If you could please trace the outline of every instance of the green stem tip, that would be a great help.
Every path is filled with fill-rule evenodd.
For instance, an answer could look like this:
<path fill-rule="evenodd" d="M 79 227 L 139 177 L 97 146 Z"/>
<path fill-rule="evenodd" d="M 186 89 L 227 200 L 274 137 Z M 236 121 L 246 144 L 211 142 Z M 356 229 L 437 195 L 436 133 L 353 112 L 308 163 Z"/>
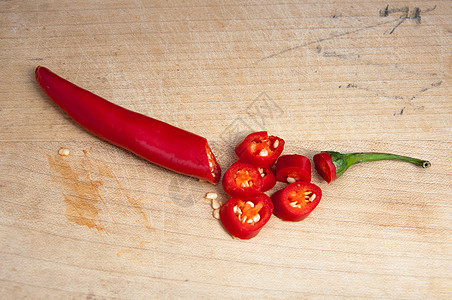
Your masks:
<path fill-rule="evenodd" d="M 368 152 L 362 152 L 342 154 L 343 153 L 327 151 L 327 153 L 331 155 L 332 161 L 336 168 L 336 176 L 338 177 L 344 173 L 349 167 L 357 163 L 364 162 L 372 161 L 389 160 L 404 161 L 410 163 L 426 168 L 430 167 L 431 163 L 428 161 L 410 157 L 388 153 Z"/>

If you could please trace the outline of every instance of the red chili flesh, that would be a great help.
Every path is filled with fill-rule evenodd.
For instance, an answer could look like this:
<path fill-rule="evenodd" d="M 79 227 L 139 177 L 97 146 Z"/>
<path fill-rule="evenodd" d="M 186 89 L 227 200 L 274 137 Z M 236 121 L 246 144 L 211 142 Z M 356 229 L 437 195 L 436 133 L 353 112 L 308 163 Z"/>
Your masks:
<path fill-rule="evenodd" d="M 247 163 L 251 164 L 257 167 L 268 168 L 272 166 L 277 159 L 281 154 L 284 148 L 284 140 L 278 137 L 274 136 L 269 136 L 266 131 L 250 133 L 245 139 L 236 146 L 235 151 L 240 160 Z"/>
<path fill-rule="evenodd" d="M 276 164 L 276 180 L 282 182 L 287 182 L 292 183 L 296 181 L 304 181 L 311 182 L 311 165 L 310 161 L 307 157 L 300 155 L 294 154 L 292 155 L 284 155 L 279 158 Z"/>
<path fill-rule="evenodd" d="M 116 145 L 132 152 L 151 162 L 179 173 L 191 176 L 214 183 L 218 183 L 221 176 L 221 170 L 205 138 L 155 119 L 146 116 L 126 109 L 110 102 L 60 77 L 44 67 L 38 66 L 35 71 L 35 75 L 38 82 L 50 98 L 77 123 L 95 135 Z"/>
<path fill-rule="evenodd" d="M 322 190 L 317 186 L 308 182 L 296 182 L 291 184 L 290 184 L 283 189 L 278 191 L 271 196 L 271 199 L 274 205 L 274 209 L 273 213 L 278 217 L 286 221 L 300 221 L 307 217 L 316 207 L 319 203 L 322 196 Z"/>
<path fill-rule="evenodd" d="M 250 239 L 256 236 L 271 217 L 273 210 L 273 203 L 267 195 L 261 193 L 249 198 L 234 197 L 229 199 L 227 203 L 220 208 L 220 219 L 222 224 L 227 231 L 236 238 L 245 239 Z"/>
<path fill-rule="evenodd" d="M 263 185 L 263 179 L 257 168 L 249 164 L 238 161 L 231 165 L 231 166 L 224 174 L 222 183 L 224 191 L 230 196 L 243 197 L 251 196 L 260 193 L 262 189 Z"/>
<path fill-rule="evenodd" d="M 313 159 L 315 167 L 317 171 L 327 183 L 329 183 L 336 179 L 337 175 L 336 174 L 336 167 L 333 163 L 332 160 L 331 155 L 325 152 L 322 152 L 315 155 L 314 155 Z"/>
<path fill-rule="evenodd" d="M 263 180 L 263 185 L 261 191 L 264 192 L 265 192 L 273 188 L 276 184 L 276 179 L 274 174 L 271 168 L 257 168 Z"/>

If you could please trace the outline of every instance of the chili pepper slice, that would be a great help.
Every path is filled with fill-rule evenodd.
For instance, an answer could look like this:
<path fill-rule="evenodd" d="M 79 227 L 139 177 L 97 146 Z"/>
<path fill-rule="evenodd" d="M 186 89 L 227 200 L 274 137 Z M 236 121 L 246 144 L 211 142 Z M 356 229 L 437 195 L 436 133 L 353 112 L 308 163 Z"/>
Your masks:
<path fill-rule="evenodd" d="M 394 160 L 407 162 L 427 168 L 432 165 L 429 161 L 388 153 L 367 152 L 351 153 L 344 154 L 332 151 L 327 151 L 316 154 L 313 158 L 315 167 L 317 171 L 328 184 L 340 176 L 351 166 L 357 163 L 362 162 L 385 160 Z"/>
<path fill-rule="evenodd" d="M 191 176 L 214 183 L 218 183 L 221 176 L 221 170 L 205 138 L 160 121 L 126 109 L 110 102 L 60 77 L 45 67 L 38 66 L 35 71 L 37 81 L 50 98 L 77 123 L 95 135 L 116 145 L 132 152 L 151 162 L 179 173 Z"/>
<path fill-rule="evenodd" d="M 273 211 L 273 204 L 271 200 L 267 195 L 261 193 L 249 198 L 231 197 L 220 209 L 220 220 L 225 229 L 232 235 L 237 238 L 244 239 L 250 239 L 256 236 L 265 224 L 267 223 L 271 216 Z"/>
<path fill-rule="evenodd" d="M 222 183 L 224 191 L 231 196 L 242 197 L 251 196 L 260 193 L 262 189 L 263 185 L 263 181 L 262 177 L 257 168 L 249 164 L 238 161 L 229 167 L 229 169 L 225 172 Z"/>
<path fill-rule="evenodd" d="M 320 202 L 322 195 L 321 189 L 316 184 L 300 181 L 287 185 L 285 188 L 278 191 L 271 196 L 271 199 L 274 205 L 274 209 L 273 213 L 278 217 L 285 221 L 300 221 L 307 217 L 316 207 Z"/>
<path fill-rule="evenodd" d="M 311 164 L 310 160 L 306 157 L 301 155 L 293 154 L 291 155 L 284 155 L 278 158 L 278 160 L 276 163 L 276 180 L 282 182 L 292 183 L 298 181 L 304 181 L 311 182 Z"/>
<path fill-rule="evenodd" d="M 271 168 L 260 168 L 258 167 L 257 169 L 261 175 L 261 176 L 263 180 L 263 185 L 261 191 L 264 192 L 265 192 L 273 188 L 276 184 L 276 179 L 274 174 Z"/>
<path fill-rule="evenodd" d="M 266 131 L 262 131 L 249 134 L 242 142 L 241 142 L 236 146 L 235 151 L 241 161 L 251 164 L 257 167 L 268 168 L 274 164 L 274 163 L 281 154 L 284 148 L 285 141 L 279 137 L 273 136 L 269 136 Z"/>

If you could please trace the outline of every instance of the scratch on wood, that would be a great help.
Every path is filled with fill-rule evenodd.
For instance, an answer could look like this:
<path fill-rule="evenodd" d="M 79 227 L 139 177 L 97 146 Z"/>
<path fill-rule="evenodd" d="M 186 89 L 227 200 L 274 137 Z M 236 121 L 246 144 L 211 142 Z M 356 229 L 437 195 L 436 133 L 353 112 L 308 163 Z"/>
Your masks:
<path fill-rule="evenodd" d="M 395 13 L 402 13 L 399 17 L 398 21 L 396 23 L 393 27 L 389 32 L 389 34 L 391 34 L 402 24 L 407 20 L 411 20 L 415 22 L 415 24 L 420 24 L 421 22 L 421 12 L 427 13 L 432 11 L 436 9 L 436 4 L 434 7 L 426 9 L 422 11 L 419 7 L 415 7 L 411 10 L 408 6 L 397 8 L 393 8 L 389 9 L 389 5 L 388 4 L 385 8 L 379 11 L 379 16 L 382 17 L 387 17 L 392 14 Z"/>
<path fill-rule="evenodd" d="M 443 82 L 442 80 L 438 80 L 438 81 L 431 83 L 428 87 L 420 89 L 417 93 L 410 98 L 411 100 L 415 98 L 421 94 L 432 89 L 432 88 L 441 86 L 442 82 Z"/>
<path fill-rule="evenodd" d="M 406 18 L 400 18 L 393 28 L 389 31 L 390 36 L 401 24 L 405 22 Z"/>
<path fill-rule="evenodd" d="M 345 87 L 345 88 L 350 89 L 355 89 L 364 91 L 372 93 L 379 97 L 384 98 L 391 99 L 395 99 L 395 100 L 399 99 L 403 99 L 403 97 L 402 96 L 394 95 L 389 95 L 382 90 L 373 89 L 366 87 L 361 86 L 355 83 L 348 83 Z M 342 88 L 342 85 L 339 85 L 338 88 Z"/>
<path fill-rule="evenodd" d="M 404 111 L 406 107 L 401 108 L 403 109 L 399 109 L 401 110 L 393 114 L 394 116 L 399 115 L 403 115 Z"/>
<path fill-rule="evenodd" d="M 295 50 L 309 46 L 315 44 L 321 43 L 327 41 L 334 40 L 334 39 L 350 35 L 356 33 L 368 30 L 384 25 L 388 24 L 393 23 L 393 19 L 389 21 L 381 22 L 363 27 L 348 31 L 342 33 L 334 34 L 328 37 L 319 39 L 317 40 L 308 41 L 305 43 L 292 47 L 288 48 L 276 53 L 274 53 L 260 59 L 253 63 L 253 65 L 257 65 L 263 61 L 276 57 Z"/>

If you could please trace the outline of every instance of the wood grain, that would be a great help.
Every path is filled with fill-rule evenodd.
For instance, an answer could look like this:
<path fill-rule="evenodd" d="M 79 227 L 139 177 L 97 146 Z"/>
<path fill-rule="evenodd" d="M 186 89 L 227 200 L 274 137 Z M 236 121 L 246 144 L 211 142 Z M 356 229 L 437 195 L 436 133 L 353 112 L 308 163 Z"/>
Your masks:
<path fill-rule="evenodd" d="M 329 299 L 345 298 L 420 299 L 452 299 L 452 171 L 452 101 L 451 97 L 452 43 L 452 7 L 449 1 L 323 1 L 174 1 L 1 1 L 0 6 L 0 56 L 3 71 L 0 80 L 0 293 L 6 299 L 30 298 L 47 299 L 252 298 Z M 245 242 L 233 239 L 212 216 L 210 204 L 203 195 L 216 191 L 224 202 L 227 198 L 222 189 L 157 167 L 84 131 L 48 99 L 35 82 L 33 72 L 36 65 L 44 65 L 69 80 L 120 105 L 170 123 L 206 137 L 224 170 L 234 161 L 233 145 L 248 132 L 264 129 L 287 140 L 285 153 L 298 153 L 311 157 L 320 150 L 392 152 L 431 160 L 432 167 L 424 170 L 404 163 L 376 162 L 354 166 L 340 179 L 328 185 L 313 172 L 313 182 L 321 186 L 324 196 L 317 209 L 303 222 L 289 223 L 273 217 L 256 238 Z M 71 150 L 68 156 L 57 155 L 60 146 Z"/>

